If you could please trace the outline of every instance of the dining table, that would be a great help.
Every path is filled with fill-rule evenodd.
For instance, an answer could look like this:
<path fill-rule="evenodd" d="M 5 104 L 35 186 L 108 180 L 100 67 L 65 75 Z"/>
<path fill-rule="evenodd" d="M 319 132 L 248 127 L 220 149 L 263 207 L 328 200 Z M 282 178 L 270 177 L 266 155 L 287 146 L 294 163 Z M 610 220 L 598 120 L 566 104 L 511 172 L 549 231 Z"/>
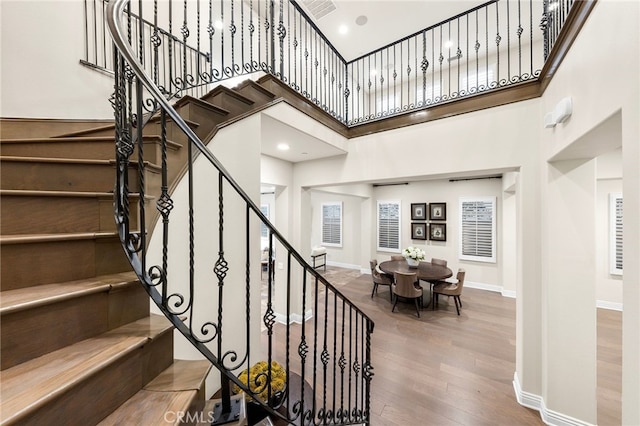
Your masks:
<path fill-rule="evenodd" d="M 452 270 L 445 266 L 433 264 L 426 261 L 420 261 L 417 267 L 410 267 L 406 260 L 389 260 L 382 262 L 378 265 L 381 271 L 390 276 L 393 277 L 395 272 L 407 273 L 416 273 L 418 281 L 426 281 L 429 285 L 430 296 L 429 301 L 424 307 L 428 306 L 432 303 L 433 295 L 432 291 L 433 283 L 451 277 L 453 274 Z"/>

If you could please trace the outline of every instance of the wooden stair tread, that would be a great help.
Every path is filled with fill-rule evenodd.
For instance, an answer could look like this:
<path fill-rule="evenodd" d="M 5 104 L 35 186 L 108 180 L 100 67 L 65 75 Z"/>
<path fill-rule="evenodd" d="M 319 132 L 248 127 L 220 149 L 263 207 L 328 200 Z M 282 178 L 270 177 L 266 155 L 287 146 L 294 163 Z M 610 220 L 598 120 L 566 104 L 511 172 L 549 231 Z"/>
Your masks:
<path fill-rule="evenodd" d="M 82 240 L 86 240 L 117 237 L 118 236 L 117 232 L 83 232 L 79 233 L 44 234 L 31 234 L 9 235 L 4 235 L 0 236 L 0 245 L 34 243 L 60 241 Z"/>
<path fill-rule="evenodd" d="M 166 424 L 179 424 L 176 417 L 180 413 L 187 413 L 198 395 L 211 368 L 211 364 L 205 360 L 190 361 L 184 360 L 175 360 L 173 364 L 165 370 L 99 424 L 103 426 L 110 425 L 133 424 L 155 425 Z M 165 416 L 166 413 L 176 414 L 171 416 Z"/>
<path fill-rule="evenodd" d="M 166 392 L 149 391 L 144 389 L 139 391 L 113 412 L 107 417 L 97 424 L 101 426 L 118 425 L 180 425 L 181 416 L 186 416 L 192 403 L 199 392 L 195 390 Z"/>
<path fill-rule="evenodd" d="M 84 296 L 89 294 L 117 289 L 127 285 L 139 285 L 137 277 L 134 272 L 126 272 L 104 276 L 61 283 L 44 284 L 36 286 L 4 291 L 0 293 L 0 315 L 3 315 L 61 301 Z"/>
<path fill-rule="evenodd" d="M 204 108 L 221 115 L 228 115 L 229 111 L 205 101 L 188 95 L 181 97 L 173 106 L 174 109 L 178 109 L 179 107 L 184 105 L 190 103 L 196 104 Z"/>
<path fill-rule="evenodd" d="M 115 146 L 114 136 L 83 136 L 79 135 L 73 137 L 69 136 L 46 138 L 28 138 L 4 139 L 0 141 L 1 144 L 26 144 L 31 143 L 35 144 L 56 143 L 68 142 L 77 143 L 89 143 L 93 142 L 95 143 L 106 142 L 113 143 Z M 150 142 L 161 142 L 161 135 L 143 135 L 143 140 Z M 182 145 L 171 140 L 167 140 L 167 146 L 170 148 L 178 149 L 182 147 Z"/>
<path fill-rule="evenodd" d="M 254 81 L 250 79 L 247 79 L 237 85 L 234 89 L 237 91 L 239 91 L 249 86 L 256 90 L 260 92 L 267 97 L 274 99 L 277 96 L 264 87 Z"/>
<path fill-rule="evenodd" d="M 176 391 L 197 390 L 202 387 L 205 379 L 212 366 L 208 360 L 175 360 L 172 365 L 143 388 L 149 391 L 163 392 Z"/>
<path fill-rule="evenodd" d="M 64 158 L 35 157 L 11 156 L 4 156 L 0 155 L 0 160 L 6 162 L 17 162 L 40 163 L 61 163 L 84 164 L 91 164 L 108 165 L 114 163 L 114 160 L 106 160 L 86 159 Z"/>
<path fill-rule="evenodd" d="M 249 106 L 253 105 L 254 101 L 245 96 L 239 92 L 235 90 L 222 85 L 219 85 L 213 89 L 202 97 L 206 99 L 212 97 L 213 97 L 219 94 L 224 94 L 232 97 L 238 100 L 243 102 Z"/>
<path fill-rule="evenodd" d="M 52 136 L 53 139 L 70 138 L 74 138 L 81 137 L 85 135 L 106 130 L 115 129 L 114 124 L 110 124 L 103 126 L 99 126 L 92 128 L 71 132 L 66 133 L 54 136 Z M 196 128 L 200 125 L 197 123 L 183 118 L 187 125 L 188 125 L 192 128 Z M 148 122 L 156 122 L 160 120 L 160 116 L 156 115 Z M 167 120 L 172 121 L 168 116 Z M 113 140 L 113 137 L 110 138 Z M 114 133 L 115 136 L 115 130 Z"/>
<path fill-rule="evenodd" d="M 168 320 L 158 315 L 151 315 L 98 336 L 63 348 L 3 371 L 0 387 L 1 417 L 3 423 L 16 420 L 31 410 L 37 409 L 116 360 L 141 347 L 158 336 L 171 331 L 172 327 Z"/>
<path fill-rule="evenodd" d="M 113 192 L 69 191 L 25 190 L 2 189 L 0 192 L 0 196 L 9 196 L 52 197 L 66 197 L 89 198 L 99 198 L 104 197 L 113 198 Z M 140 194 L 133 193 L 129 196 L 137 196 Z"/>

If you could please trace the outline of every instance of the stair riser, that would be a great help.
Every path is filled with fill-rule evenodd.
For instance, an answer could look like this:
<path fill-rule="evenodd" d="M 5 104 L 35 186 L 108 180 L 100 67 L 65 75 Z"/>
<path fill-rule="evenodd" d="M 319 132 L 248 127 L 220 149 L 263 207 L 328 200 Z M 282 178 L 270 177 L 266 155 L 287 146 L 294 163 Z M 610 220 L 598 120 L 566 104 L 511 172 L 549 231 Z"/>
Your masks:
<path fill-rule="evenodd" d="M 78 384 L 62 395 L 15 423 L 23 426 L 30 425 L 39 426 L 47 424 L 59 424 L 64 418 L 64 423 L 82 425 L 96 424 L 132 396 L 154 377 L 171 364 L 173 356 L 173 348 L 172 331 L 156 338 L 144 346 L 130 353 Z"/>
<path fill-rule="evenodd" d="M 255 107 L 251 104 L 249 104 L 225 92 L 220 92 L 208 98 L 203 96 L 203 100 L 229 111 L 231 117 L 236 116 L 244 113 Z"/>
<path fill-rule="evenodd" d="M 5 235 L 90 232 L 115 232 L 116 228 L 114 221 L 112 196 L 94 197 L 52 196 L 43 196 L 3 195 L 0 202 L 0 215 L 3 219 L 0 223 L 0 232 Z M 138 197 L 130 199 L 133 220 L 137 219 L 138 203 Z M 137 228 L 137 223 L 132 223 L 133 230 Z"/>
<path fill-rule="evenodd" d="M 76 141 L 68 141 L 52 139 L 46 142 L 28 142 L 30 141 L 5 143 L 2 144 L 2 155 L 23 157 L 40 158 L 90 159 L 95 160 L 111 160 L 115 158 L 115 143 L 113 140 L 109 141 L 83 141 L 81 137 Z M 144 159 L 155 164 L 159 164 L 161 157 L 160 141 L 144 141 Z M 137 161 L 138 155 L 137 147 L 131 157 L 131 161 Z"/>
<path fill-rule="evenodd" d="M 6 244 L 1 247 L 0 266 L 0 283 L 2 291 L 50 283 L 69 281 L 131 270 L 130 264 L 117 237 L 108 238 L 62 241 L 10 244 Z"/>
<path fill-rule="evenodd" d="M 25 190 L 77 191 L 110 192 L 114 190 L 115 176 L 115 167 L 111 164 L 54 163 L 21 161 L 6 161 L 1 164 L 0 176 L 2 189 Z M 129 186 L 137 186 L 138 178 L 133 165 L 129 174 Z"/>
<path fill-rule="evenodd" d="M 227 114 L 221 114 L 193 103 L 187 103 L 177 108 L 177 112 L 184 118 L 190 121 L 196 122 L 200 125 L 194 130 L 199 139 L 203 139 L 208 136 L 211 131 L 219 124 L 225 121 L 229 118 Z"/>
<path fill-rule="evenodd" d="M 244 96 L 254 101 L 254 106 L 261 106 L 274 100 L 276 97 L 265 93 L 252 84 L 249 84 L 236 90 Z"/>
<path fill-rule="evenodd" d="M 1 365 L 0 369 L 4 370 L 18 364 L 102 333 L 147 316 L 149 309 L 149 300 L 147 294 L 139 283 L 132 283 L 120 290 L 89 294 L 79 297 L 8 314 L 2 315 L 1 354 Z"/>

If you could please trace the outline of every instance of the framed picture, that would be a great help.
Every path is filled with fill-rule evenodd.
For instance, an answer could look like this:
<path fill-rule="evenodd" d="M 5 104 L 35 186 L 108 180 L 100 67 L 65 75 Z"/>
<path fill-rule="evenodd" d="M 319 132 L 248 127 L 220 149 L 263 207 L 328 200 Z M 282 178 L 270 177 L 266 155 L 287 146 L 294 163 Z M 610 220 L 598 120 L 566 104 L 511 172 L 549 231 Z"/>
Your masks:
<path fill-rule="evenodd" d="M 421 240 L 426 240 L 427 238 L 427 224 L 425 223 L 412 223 L 411 226 L 411 237 L 412 239 Z"/>
<path fill-rule="evenodd" d="M 437 241 L 446 241 L 446 224 L 442 223 L 431 223 L 429 226 L 429 236 L 430 240 Z"/>
<path fill-rule="evenodd" d="M 427 218 L 427 204 L 425 203 L 412 203 L 411 206 L 411 219 L 414 220 L 426 220 Z"/>
<path fill-rule="evenodd" d="M 432 220 L 446 220 L 446 203 L 432 203 L 428 206 L 430 207 L 429 214 L 429 219 Z"/>

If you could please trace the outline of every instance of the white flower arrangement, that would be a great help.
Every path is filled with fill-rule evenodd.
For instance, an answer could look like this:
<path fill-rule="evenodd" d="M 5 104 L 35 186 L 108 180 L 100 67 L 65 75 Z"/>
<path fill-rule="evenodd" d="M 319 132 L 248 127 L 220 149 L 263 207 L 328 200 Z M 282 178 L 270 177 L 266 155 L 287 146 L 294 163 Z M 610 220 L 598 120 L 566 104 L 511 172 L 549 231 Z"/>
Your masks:
<path fill-rule="evenodd" d="M 425 251 L 421 249 L 416 247 L 411 246 L 406 248 L 405 248 L 402 253 L 405 258 L 409 258 L 417 260 L 425 260 L 426 256 L 426 255 Z"/>

